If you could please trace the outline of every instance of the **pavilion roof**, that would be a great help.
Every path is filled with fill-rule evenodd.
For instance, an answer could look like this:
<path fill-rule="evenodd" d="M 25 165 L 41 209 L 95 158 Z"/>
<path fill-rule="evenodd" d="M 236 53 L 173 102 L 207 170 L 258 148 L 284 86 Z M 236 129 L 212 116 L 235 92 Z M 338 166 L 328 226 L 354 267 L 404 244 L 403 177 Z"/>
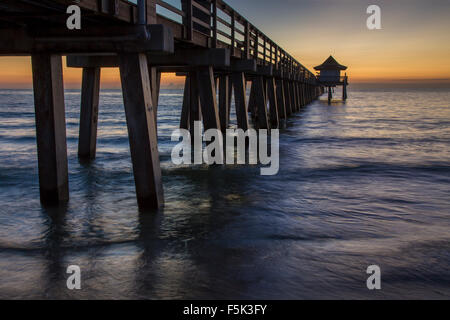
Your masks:
<path fill-rule="evenodd" d="M 313 68 L 316 70 L 346 70 L 348 66 L 344 66 L 340 64 L 335 60 L 333 56 L 329 55 L 331 56 L 322 64 Z"/>

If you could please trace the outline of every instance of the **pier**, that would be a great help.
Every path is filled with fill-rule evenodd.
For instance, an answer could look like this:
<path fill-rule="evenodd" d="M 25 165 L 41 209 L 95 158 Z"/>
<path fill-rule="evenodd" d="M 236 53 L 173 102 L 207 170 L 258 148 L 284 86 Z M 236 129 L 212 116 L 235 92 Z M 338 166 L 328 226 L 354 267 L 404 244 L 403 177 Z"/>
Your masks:
<path fill-rule="evenodd" d="M 161 0 L 140 0 L 136 1 L 114 0 L 2 0 L 0 4 L 0 56 L 31 56 L 35 107 L 40 193 L 42 204 L 65 203 L 69 198 L 69 194 L 62 56 L 67 56 L 67 67 L 83 69 L 81 98 L 79 143 L 78 154 L 81 161 L 95 159 L 99 103 L 101 68 L 119 67 L 138 204 L 141 209 L 156 209 L 165 205 L 157 141 L 157 116 L 161 74 L 168 72 L 186 76 L 183 103 L 180 107 L 180 128 L 192 129 L 194 121 L 203 121 L 204 128 L 225 130 L 229 125 L 232 96 L 235 103 L 238 129 L 248 130 L 251 119 L 256 128 L 265 129 L 279 128 L 282 122 L 318 97 L 323 91 L 323 86 L 310 71 L 245 18 L 222 0 L 181 0 L 179 8 Z M 67 9 L 71 4 L 81 7 L 81 29 L 70 30 L 66 27 Z M 249 99 L 247 93 L 247 83 L 251 83 Z"/>

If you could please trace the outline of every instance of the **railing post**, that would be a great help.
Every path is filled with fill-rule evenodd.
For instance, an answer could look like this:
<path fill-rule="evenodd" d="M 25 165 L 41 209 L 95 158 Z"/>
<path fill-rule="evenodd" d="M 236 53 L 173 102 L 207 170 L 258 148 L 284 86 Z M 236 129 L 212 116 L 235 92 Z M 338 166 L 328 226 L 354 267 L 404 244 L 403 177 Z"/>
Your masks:
<path fill-rule="evenodd" d="M 274 64 L 273 61 L 273 55 L 274 57 L 273 51 L 274 47 L 273 49 L 273 44 L 271 41 L 270 46 L 270 59 L 269 57 L 270 61 L 270 64 Z"/>
<path fill-rule="evenodd" d="M 147 2 L 146 10 L 147 20 L 147 24 L 156 24 L 157 15 L 156 12 L 156 1 L 158 0 L 146 0 Z"/>
<path fill-rule="evenodd" d="M 192 1 L 194 0 L 186 0 L 186 13 L 185 22 L 186 40 L 191 41 L 192 41 L 193 37 L 193 6 Z"/>
<path fill-rule="evenodd" d="M 266 53 L 266 49 L 267 43 L 266 38 L 265 36 L 263 40 L 264 40 L 263 44 L 264 43 L 263 55 L 264 65 L 266 65 L 267 64 L 266 59 L 267 54 Z"/>
<path fill-rule="evenodd" d="M 137 0 L 138 10 L 138 24 L 141 25 L 147 25 L 147 12 L 146 8 L 147 8 L 146 0 Z"/>
<path fill-rule="evenodd" d="M 245 23 L 245 40 L 244 38 L 245 46 L 245 59 L 249 59 L 250 57 L 250 28 L 249 23 L 247 20 Z"/>
<path fill-rule="evenodd" d="M 255 34 L 254 47 L 254 54 L 253 56 L 256 61 L 258 59 L 259 49 L 259 35 L 258 30 L 255 30 Z"/>
<path fill-rule="evenodd" d="M 232 11 L 231 16 L 231 41 L 232 55 L 234 55 L 235 41 L 236 36 L 235 33 L 235 13 L 236 12 Z"/>
<path fill-rule="evenodd" d="M 212 3 L 212 9 L 213 27 L 213 32 L 212 47 L 215 48 L 217 47 L 217 0 L 213 0 Z"/>

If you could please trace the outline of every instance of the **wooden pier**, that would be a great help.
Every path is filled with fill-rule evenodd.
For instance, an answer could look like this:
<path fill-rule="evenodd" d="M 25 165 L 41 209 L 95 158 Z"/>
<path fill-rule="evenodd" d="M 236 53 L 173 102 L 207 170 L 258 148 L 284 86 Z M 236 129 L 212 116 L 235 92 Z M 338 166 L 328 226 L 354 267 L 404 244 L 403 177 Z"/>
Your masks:
<path fill-rule="evenodd" d="M 115 0 L 1 0 L 0 5 L 0 55 L 12 56 L 23 55 L 32 57 L 40 188 L 41 201 L 45 204 L 66 202 L 69 198 L 65 111 L 62 66 L 62 56 L 66 54 L 68 67 L 83 68 L 78 156 L 84 161 L 95 158 L 100 87 L 101 68 L 119 66 L 138 203 L 141 209 L 154 209 L 163 206 L 164 200 L 157 141 L 157 112 L 161 73 L 172 72 L 186 75 L 183 104 L 180 110 L 180 127 L 190 129 L 196 120 L 202 120 L 206 129 L 215 128 L 224 130 L 228 127 L 233 91 L 235 102 L 238 128 L 248 130 L 250 117 L 254 120 L 255 127 L 265 129 L 278 128 L 282 120 L 297 112 L 324 92 L 312 73 L 258 29 L 222 0 L 181 0 L 179 9 L 161 0 L 139 0 L 135 1 Z M 70 30 L 66 27 L 67 7 L 75 4 L 81 8 L 82 26 L 80 30 Z M 247 82 L 251 82 L 250 96 L 247 100 Z M 156 14 L 161 10 L 168 14 Z"/>

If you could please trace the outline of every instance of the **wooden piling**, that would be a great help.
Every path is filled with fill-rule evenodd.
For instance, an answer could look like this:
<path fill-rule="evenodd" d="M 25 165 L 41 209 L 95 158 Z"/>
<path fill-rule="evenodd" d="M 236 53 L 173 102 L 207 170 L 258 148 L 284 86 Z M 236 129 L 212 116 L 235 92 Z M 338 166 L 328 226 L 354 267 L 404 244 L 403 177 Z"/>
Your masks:
<path fill-rule="evenodd" d="M 257 109 L 257 121 L 259 129 L 270 129 L 267 112 L 267 103 L 265 94 L 263 76 L 258 76 L 253 80 L 253 84 L 255 88 L 255 102 Z"/>
<path fill-rule="evenodd" d="M 299 104 L 300 109 L 304 107 L 304 105 L 302 101 L 302 97 L 301 84 L 300 82 L 297 82 L 297 85 Z"/>
<path fill-rule="evenodd" d="M 202 66 L 197 68 L 197 81 L 202 113 L 203 122 L 205 131 L 209 129 L 221 129 L 220 122 L 218 106 L 217 101 L 216 88 L 214 78 L 214 74 L 212 66 L 202 67 Z"/>
<path fill-rule="evenodd" d="M 119 56 L 119 61 L 124 103 L 129 135 L 130 148 L 131 152 L 138 204 L 141 209 L 156 209 L 162 207 L 164 203 L 163 189 L 157 139 L 157 134 L 155 118 L 155 111 L 151 94 L 151 88 L 147 58 L 145 54 L 137 53 L 121 53 Z"/>
<path fill-rule="evenodd" d="M 250 91 L 248 106 L 248 112 L 250 112 L 251 116 L 254 122 L 257 118 L 257 112 L 256 93 L 256 87 L 254 78 L 251 82 L 251 86 Z"/>
<path fill-rule="evenodd" d="M 293 85 L 292 81 L 288 81 L 289 96 L 290 98 L 291 113 L 295 113 L 296 111 L 296 107 L 295 94 L 293 89 Z"/>
<path fill-rule="evenodd" d="M 297 85 L 299 97 L 299 100 L 300 108 L 303 108 L 304 106 L 303 100 L 302 83 L 300 82 L 298 82 Z"/>
<path fill-rule="evenodd" d="M 301 84 L 302 100 L 302 105 L 305 106 L 307 105 L 306 96 L 305 84 L 302 80 Z"/>
<path fill-rule="evenodd" d="M 194 137 L 194 121 L 201 121 L 201 108 L 198 88 L 197 75 L 197 71 L 191 71 L 189 74 L 190 85 L 189 83 L 190 91 L 189 116 L 189 127 L 191 132 L 191 136 Z"/>
<path fill-rule="evenodd" d="M 248 114 L 247 102 L 246 93 L 246 81 L 244 73 L 233 73 L 231 76 L 233 87 L 234 92 L 236 113 L 238 128 L 242 129 L 245 131 L 247 131 L 249 127 Z"/>
<path fill-rule="evenodd" d="M 157 124 L 157 116 L 159 101 L 160 87 L 161 77 L 161 73 L 159 72 L 158 71 L 156 67 L 149 67 L 149 71 L 151 90 L 152 100 L 152 104 L 154 108 L 155 121 Z"/>
<path fill-rule="evenodd" d="M 332 96 L 332 88 L 330 87 L 328 87 L 328 104 L 331 104 Z"/>
<path fill-rule="evenodd" d="M 221 75 L 219 78 L 219 110 L 220 122 L 223 133 L 228 128 L 229 124 L 229 119 L 230 105 L 229 101 L 231 97 L 230 93 L 229 76 L 227 75 Z"/>
<path fill-rule="evenodd" d="M 185 79 L 185 84 L 184 89 L 183 100 L 181 116 L 180 123 L 180 128 L 188 130 L 190 127 L 189 121 L 190 105 L 190 101 L 191 97 L 190 95 L 191 91 L 190 86 L 190 77 L 188 74 Z"/>
<path fill-rule="evenodd" d="M 100 79 L 101 69 L 98 67 L 93 67 L 91 68 L 83 68 L 82 83 L 81 102 L 80 119 L 79 136 L 78 155 L 80 159 L 87 160 L 95 159 L 96 154 L 97 128 L 99 107 Z"/>
<path fill-rule="evenodd" d="M 286 113 L 285 96 L 284 85 L 284 81 L 280 80 L 277 80 L 276 83 L 277 103 L 278 104 L 279 116 L 280 119 L 286 119 Z"/>
<path fill-rule="evenodd" d="M 289 117 L 292 113 L 292 103 L 291 96 L 290 92 L 289 83 L 286 79 L 284 82 L 284 90 L 285 100 L 286 112 L 286 116 Z"/>
<path fill-rule="evenodd" d="M 272 128 L 279 128 L 279 109 L 277 101 L 277 97 L 276 88 L 275 78 L 268 78 L 267 81 L 267 86 L 269 105 L 270 115 L 270 119 Z"/>
<path fill-rule="evenodd" d="M 297 83 L 298 82 L 294 81 L 292 83 L 292 88 L 294 96 L 295 107 L 295 111 L 298 112 L 300 109 L 299 98 L 297 88 Z"/>
<path fill-rule="evenodd" d="M 67 149 L 66 134 L 65 111 L 63 82 L 62 59 L 61 55 L 43 54 L 34 54 L 32 57 L 32 65 L 35 111 L 39 174 L 40 194 L 42 204 L 54 204 L 65 202 L 69 199 L 68 178 Z"/>
<path fill-rule="evenodd" d="M 345 77 L 343 85 L 343 100 L 346 101 L 347 99 L 347 80 Z"/>

